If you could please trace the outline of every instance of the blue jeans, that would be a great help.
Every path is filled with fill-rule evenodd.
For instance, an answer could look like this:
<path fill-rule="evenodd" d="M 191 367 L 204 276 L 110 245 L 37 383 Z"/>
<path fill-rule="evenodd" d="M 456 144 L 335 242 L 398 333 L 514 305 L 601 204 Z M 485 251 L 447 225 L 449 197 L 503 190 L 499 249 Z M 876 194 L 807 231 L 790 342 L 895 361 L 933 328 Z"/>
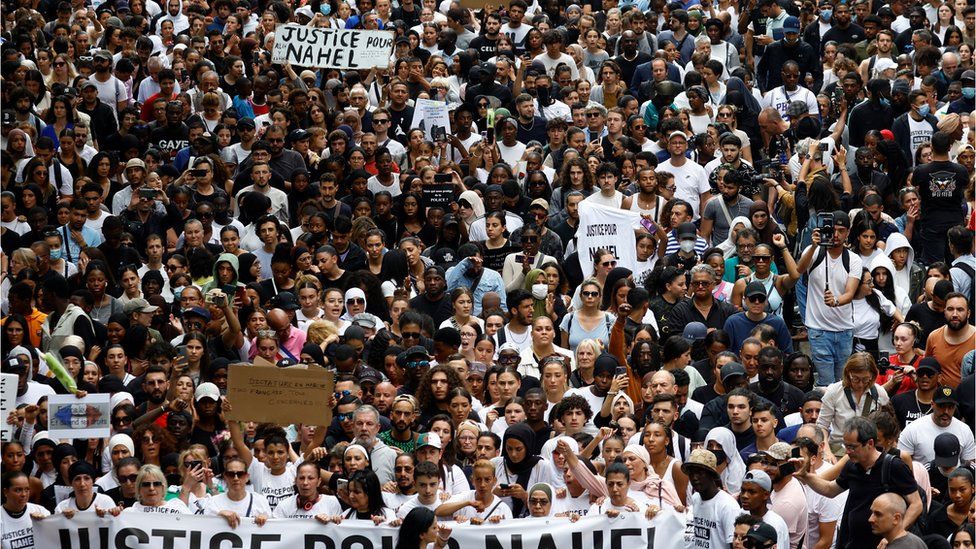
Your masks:
<path fill-rule="evenodd" d="M 842 379 L 842 374 L 845 363 L 852 353 L 853 341 L 853 330 L 846 330 L 837 332 L 808 328 L 808 338 L 811 349 L 813 363 L 817 373 L 817 386 L 823 387 Z"/>

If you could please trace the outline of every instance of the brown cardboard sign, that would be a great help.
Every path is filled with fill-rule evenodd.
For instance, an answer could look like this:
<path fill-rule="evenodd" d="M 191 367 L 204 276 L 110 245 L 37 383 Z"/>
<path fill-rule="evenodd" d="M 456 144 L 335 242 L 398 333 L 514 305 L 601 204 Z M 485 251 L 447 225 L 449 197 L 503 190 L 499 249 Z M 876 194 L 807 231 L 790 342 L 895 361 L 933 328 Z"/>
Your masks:
<path fill-rule="evenodd" d="M 227 396 L 234 405 L 227 419 L 237 421 L 250 421 L 283 424 L 301 423 L 325 427 L 331 423 L 332 415 L 329 403 L 334 391 L 334 377 L 331 371 L 320 368 L 301 369 L 279 368 L 240 364 L 229 367 Z"/>
<path fill-rule="evenodd" d="M 493 7 L 499 5 L 496 0 L 460 0 L 460 5 L 462 8 L 471 9 L 477 10 L 486 8 L 490 6 Z"/>

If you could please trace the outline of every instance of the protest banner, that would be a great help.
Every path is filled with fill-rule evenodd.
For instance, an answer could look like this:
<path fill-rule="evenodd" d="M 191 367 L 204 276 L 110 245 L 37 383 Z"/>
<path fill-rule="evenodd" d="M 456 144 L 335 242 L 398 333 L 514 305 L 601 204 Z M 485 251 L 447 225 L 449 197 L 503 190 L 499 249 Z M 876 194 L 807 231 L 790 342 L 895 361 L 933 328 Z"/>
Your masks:
<path fill-rule="evenodd" d="M 273 63 L 290 62 L 294 66 L 314 68 L 358 69 L 385 68 L 389 66 L 393 48 L 394 33 L 389 31 L 377 31 L 348 29 L 314 28 L 296 24 L 277 25 L 272 56 Z"/>
<path fill-rule="evenodd" d="M 607 250 L 615 256 L 618 266 L 633 270 L 637 264 L 635 226 L 640 222 L 640 213 L 594 204 L 585 200 L 579 204 L 579 227 L 576 233 L 578 256 L 584 279 L 592 275 L 594 268 L 594 253 L 601 248 Z"/>
<path fill-rule="evenodd" d="M 16 407 L 16 401 L 18 385 L 18 375 L 14 374 L 0 374 L 0 417 L 2 417 L 2 432 L 0 432 L 0 439 L 5 442 L 12 440 L 14 431 L 14 425 L 7 424 L 6 419 Z"/>
<path fill-rule="evenodd" d="M 451 128 L 450 122 L 449 109 L 448 103 L 441 101 L 419 98 L 415 101 L 414 110 L 414 114 L 411 123 L 411 128 L 419 128 L 423 130 L 427 139 L 434 142 L 439 134 L 444 139 Z"/>
<path fill-rule="evenodd" d="M 57 515 L 33 522 L 35 548 L 50 547 L 96 549 L 122 548 L 131 549 L 196 549 L 226 547 L 265 549 L 283 548 L 296 549 L 390 549 L 396 544 L 398 528 L 375 525 L 369 521 L 347 519 L 340 524 L 325 525 L 309 519 L 270 519 L 262 528 L 246 517 L 236 529 L 230 529 L 223 518 L 192 515 L 166 515 L 163 522 L 156 513 L 124 512 L 117 517 L 98 518 L 93 512 L 80 512 L 72 519 Z M 661 512 L 650 522 L 642 514 L 626 513 L 612 519 L 604 515 L 585 517 L 574 523 L 564 518 L 517 519 L 481 526 L 448 522 L 453 531 L 447 547 L 454 549 L 667 549 L 683 546 L 684 518 L 670 510 Z"/>
<path fill-rule="evenodd" d="M 232 405 L 232 411 L 228 415 L 229 420 L 262 422 L 286 425 L 299 422 L 314 425 L 330 425 L 332 417 L 328 403 L 333 393 L 334 377 L 331 372 L 322 368 L 298 369 L 268 367 L 238 364 L 229 367 L 227 396 Z"/>
<path fill-rule="evenodd" d="M 66 439 L 101 438 L 110 436 L 111 419 L 110 394 L 106 393 L 93 393 L 81 398 L 71 394 L 65 395 L 51 395 L 48 400 L 48 434 L 51 439 Z"/>

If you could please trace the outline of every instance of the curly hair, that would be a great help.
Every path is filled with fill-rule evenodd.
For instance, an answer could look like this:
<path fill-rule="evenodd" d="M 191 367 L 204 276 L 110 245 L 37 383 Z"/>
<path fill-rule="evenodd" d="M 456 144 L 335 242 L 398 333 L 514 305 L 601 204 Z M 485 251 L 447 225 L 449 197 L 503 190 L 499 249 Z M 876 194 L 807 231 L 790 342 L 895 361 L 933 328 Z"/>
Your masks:
<path fill-rule="evenodd" d="M 554 419 L 560 419 L 568 410 L 578 409 L 582 410 L 587 421 L 592 418 L 593 412 L 587 400 L 582 396 L 578 394 L 572 394 L 561 399 L 553 408 L 550 415 L 550 422 Z"/>
<path fill-rule="evenodd" d="M 429 369 L 422 378 L 417 389 L 416 395 L 422 411 L 436 411 L 437 406 L 430 388 L 433 375 L 439 372 L 443 372 L 447 377 L 449 394 L 451 389 L 465 386 L 464 382 L 455 370 L 445 365 L 440 364 Z"/>
<path fill-rule="evenodd" d="M 135 430 L 132 437 L 136 445 L 137 455 L 141 461 L 146 461 L 141 454 L 141 443 L 143 435 L 147 432 L 151 433 L 154 440 L 159 442 L 160 446 L 159 454 L 160 458 L 176 451 L 176 441 L 169 431 L 155 423 L 151 423 L 140 427 Z"/>

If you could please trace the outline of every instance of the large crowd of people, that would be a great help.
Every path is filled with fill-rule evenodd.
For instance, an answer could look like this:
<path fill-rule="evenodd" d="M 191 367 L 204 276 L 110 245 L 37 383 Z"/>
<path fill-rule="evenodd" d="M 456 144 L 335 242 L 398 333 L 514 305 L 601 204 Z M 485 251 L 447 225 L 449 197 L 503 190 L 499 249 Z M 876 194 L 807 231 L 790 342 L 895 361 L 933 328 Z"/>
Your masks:
<path fill-rule="evenodd" d="M 2 372 L 20 376 L 10 438 L 2 445 L 2 549 L 34 547 L 32 527 L 49 515 L 159 513 L 220 516 L 229 526 L 301 517 L 333 524 L 354 519 L 400 527 L 396 548 L 446 547 L 456 525 L 638 513 L 648 520 L 673 509 L 689 526 L 675 548 L 902 549 L 974 547 L 974 229 L 975 11 L 971 0 L 678 0 L 485 2 L 419 0 L 48 0 L 2 1 L 0 203 Z M 336 379 L 328 426 L 300 416 L 285 424 L 231 421 L 246 404 L 227 397 L 230 367 L 257 362 L 282 368 L 329 368 Z M 366 70 L 295 66 L 273 55 L 276 33 L 286 23 L 318 28 L 389 31 L 394 37 L 388 65 Z M 48 435 L 49 398 L 109 393 L 112 427 L 107 438 L 59 440 Z M 580 209 L 635 211 L 633 250 L 587 249 L 580 242 Z M 445 133 L 418 121 L 420 99 L 446 104 L 451 126 Z"/>

